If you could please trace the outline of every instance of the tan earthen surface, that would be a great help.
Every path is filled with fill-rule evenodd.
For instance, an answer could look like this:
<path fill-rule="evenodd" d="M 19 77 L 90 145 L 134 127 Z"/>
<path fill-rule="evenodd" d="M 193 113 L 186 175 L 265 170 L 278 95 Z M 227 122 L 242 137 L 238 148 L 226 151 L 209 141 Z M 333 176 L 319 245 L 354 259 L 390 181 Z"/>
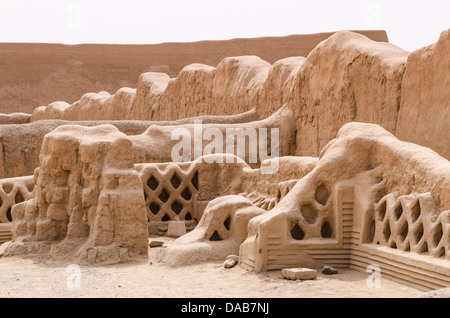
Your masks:
<path fill-rule="evenodd" d="M 447 288 L 450 282 L 450 164 L 448 160 L 447 113 L 449 108 L 447 51 L 449 32 L 444 30 L 437 44 L 409 53 L 391 44 L 376 42 L 355 32 L 341 31 L 320 42 L 306 57 L 288 57 L 272 63 L 254 55 L 224 57 L 216 67 L 198 63 L 186 65 L 175 79 L 162 73 L 146 72 L 140 76 L 137 88 L 122 87 L 112 95 L 105 91 L 85 94 L 73 104 L 57 101 L 35 109 L 30 124 L 5 124 L 0 126 L 0 173 L 2 177 L 28 176 L 0 180 L 0 204 L 1 240 L 9 239 L 8 229 L 12 230 L 12 241 L 0 245 L 0 257 L 25 256 L 36 259 L 99 265 L 146 260 L 149 255 L 149 235 L 181 236 L 163 247 L 153 259 L 161 266 L 183 266 L 217 260 L 230 271 L 237 260 L 241 268 L 258 273 L 273 270 L 310 268 L 314 271 L 325 266 L 356 269 L 367 273 L 381 271 L 383 277 L 424 290 Z M 236 255 L 233 264 L 222 263 L 230 255 Z M 255 156 L 256 141 L 265 151 Z M 227 134 L 239 132 L 242 138 Z M 260 132 L 268 131 L 267 139 Z M 212 135 L 204 138 L 205 131 Z"/>
<path fill-rule="evenodd" d="M 408 57 L 405 73 L 402 83 L 401 102 L 398 120 L 397 135 L 398 137 L 407 141 L 430 147 L 446 158 L 450 160 L 450 74 L 450 30 L 446 30 L 441 35 L 439 39 L 436 43 L 412 52 Z"/>
<path fill-rule="evenodd" d="M 31 120 L 59 118 L 69 120 L 131 119 L 138 120 L 172 120 L 203 115 L 234 115 L 255 108 L 261 118 L 267 117 L 283 105 L 290 107 L 294 112 L 297 134 L 294 155 L 316 155 L 332 139 L 343 124 L 353 121 L 379 124 L 390 132 L 407 141 L 417 142 L 433 149 L 448 158 L 447 126 L 445 121 L 449 97 L 446 93 L 448 61 L 446 50 L 448 30 L 443 33 L 438 43 L 427 48 L 420 49 L 412 54 L 392 44 L 374 41 L 356 32 L 340 31 L 322 41 L 305 57 L 289 57 L 271 63 L 257 56 L 239 56 L 223 58 L 215 67 L 198 63 L 185 66 L 175 79 L 161 73 L 146 73 L 141 75 L 136 89 L 123 87 L 112 95 L 106 92 L 88 93 L 75 103 L 56 102 L 37 108 L 33 113 Z M 419 128 L 415 130 L 412 117 L 418 117 Z M 423 76 L 422 64 L 426 68 L 428 76 Z"/>
<path fill-rule="evenodd" d="M 167 73 L 171 77 L 176 77 L 183 67 L 192 63 L 202 63 L 215 67 L 223 59 L 230 56 L 257 55 L 271 63 L 283 58 L 293 56 L 305 56 L 321 41 L 334 33 L 321 33 L 306 35 L 294 35 L 283 37 L 267 37 L 251 39 L 238 39 L 218 41 L 205 41 L 186 43 L 167 43 L 148 45 L 110 45 L 88 44 L 77 45 L 14 43 L 0 43 L 0 113 L 22 112 L 31 113 L 36 107 L 57 101 L 76 102 L 84 93 L 106 91 L 113 94 L 122 87 L 136 87 L 139 74 L 146 72 L 158 72 Z M 386 31 L 357 31 L 377 41 L 387 41 Z"/>

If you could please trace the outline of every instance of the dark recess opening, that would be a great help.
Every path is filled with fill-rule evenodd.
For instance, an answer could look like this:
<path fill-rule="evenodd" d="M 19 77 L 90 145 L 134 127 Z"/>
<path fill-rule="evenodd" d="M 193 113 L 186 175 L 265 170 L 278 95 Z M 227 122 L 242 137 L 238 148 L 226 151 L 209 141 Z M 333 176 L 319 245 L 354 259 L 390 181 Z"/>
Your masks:
<path fill-rule="evenodd" d="M 428 251 L 428 245 L 426 241 L 420 250 L 420 253 L 427 253 Z"/>
<path fill-rule="evenodd" d="M 169 198 L 169 193 L 164 189 L 163 189 L 159 196 L 159 199 L 163 202 L 167 202 Z"/>
<path fill-rule="evenodd" d="M 439 222 L 434 232 L 434 234 L 432 240 L 434 247 L 437 247 L 439 244 L 443 236 L 443 230 L 441 222 L 440 224 Z"/>
<path fill-rule="evenodd" d="M 171 206 L 172 211 L 176 214 L 178 215 L 182 211 L 183 207 L 179 202 L 175 200 Z"/>
<path fill-rule="evenodd" d="M 400 242 L 404 242 L 408 233 L 409 227 L 407 222 L 404 222 L 400 228 L 399 232 L 399 236 Z"/>
<path fill-rule="evenodd" d="M 155 190 L 158 186 L 159 184 L 156 179 L 152 176 L 151 179 L 150 177 L 147 183 L 148 187 L 152 190 Z"/>
<path fill-rule="evenodd" d="M 419 243 L 419 242 L 422 238 L 423 237 L 424 231 L 422 223 L 421 222 L 415 231 L 414 234 L 414 238 L 415 244 Z"/>
<path fill-rule="evenodd" d="M 149 209 L 150 207 L 150 211 L 155 215 L 160 211 L 160 206 L 154 203 L 151 203 Z"/>
<path fill-rule="evenodd" d="M 295 225 L 291 230 L 290 232 L 293 239 L 297 240 L 301 240 L 303 239 L 305 235 L 303 231 L 298 224 L 295 224 Z"/>
<path fill-rule="evenodd" d="M 321 234 L 322 238 L 331 238 L 332 236 L 332 228 L 330 224 L 326 221 L 325 221 L 322 226 L 321 230 Z"/>
<path fill-rule="evenodd" d="M 191 181 L 196 190 L 200 189 L 198 187 L 198 173 L 197 171 Z"/>
<path fill-rule="evenodd" d="M 368 242 L 373 242 L 375 234 L 375 222 L 373 219 L 370 223 L 368 237 Z"/>
<path fill-rule="evenodd" d="M 180 186 L 181 182 L 181 181 L 177 175 L 175 174 L 174 174 L 171 179 L 170 181 L 173 187 L 176 189 Z"/>
<path fill-rule="evenodd" d="M 230 216 L 224 221 L 224 225 L 227 230 L 230 230 L 230 223 L 231 219 Z"/>
<path fill-rule="evenodd" d="M 396 221 L 400 219 L 400 218 L 403 213 L 403 209 L 402 204 L 399 204 L 395 209 L 394 213 L 395 219 Z"/>
<path fill-rule="evenodd" d="M 15 198 L 15 203 L 19 203 L 24 201 L 24 198 L 21 192 L 19 191 L 17 191 Z"/>
<path fill-rule="evenodd" d="M 391 234 L 390 224 L 389 221 L 387 221 L 383 229 L 383 235 L 386 242 L 388 242 L 390 238 Z"/>
<path fill-rule="evenodd" d="M 379 209 L 378 215 L 378 219 L 379 221 L 383 221 L 385 217 L 386 213 L 387 206 L 386 201 L 383 201 L 380 206 Z"/>
<path fill-rule="evenodd" d="M 212 241 L 221 241 L 222 239 L 217 231 L 214 231 L 212 235 L 209 240 Z"/>
<path fill-rule="evenodd" d="M 6 215 L 7 218 L 9 222 L 12 222 L 11 208 L 12 207 L 8 208 Z"/>
<path fill-rule="evenodd" d="M 190 200 L 192 196 L 188 188 L 186 188 L 182 193 L 181 195 L 183 198 L 184 199 L 187 201 L 189 201 Z"/>
<path fill-rule="evenodd" d="M 413 206 L 411 210 L 411 214 L 412 222 L 415 223 L 420 216 L 421 212 L 420 202 L 417 200 Z"/>

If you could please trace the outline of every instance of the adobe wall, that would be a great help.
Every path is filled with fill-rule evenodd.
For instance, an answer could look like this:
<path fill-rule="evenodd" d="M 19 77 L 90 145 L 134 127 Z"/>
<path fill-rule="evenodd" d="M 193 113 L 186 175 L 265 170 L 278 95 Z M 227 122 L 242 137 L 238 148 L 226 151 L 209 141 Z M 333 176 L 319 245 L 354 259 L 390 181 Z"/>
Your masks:
<path fill-rule="evenodd" d="M 98 93 L 87 93 L 74 103 L 56 102 L 38 108 L 32 113 L 31 121 L 46 119 L 85 120 L 174 120 L 201 115 L 234 115 L 256 108 L 259 118 L 267 118 L 285 103 L 293 110 L 296 122 L 296 137 L 295 150 L 291 155 L 317 156 L 321 150 L 336 134 L 339 128 L 346 123 L 353 121 L 379 124 L 402 140 L 417 143 L 435 150 L 442 156 L 448 158 L 450 134 L 445 115 L 449 110 L 448 77 L 449 64 L 445 49 L 449 42 L 448 31 L 444 32 L 436 44 L 410 53 L 389 43 L 373 41 L 363 35 L 347 31 L 340 31 L 327 38 L 315 47 L 307 57 L 290 57 L 279 60 L 272 64 L 260 57 L 252 55 L 229 57 L 222 59 L 216 67 L 198 63 L 186 65 L 175 79 L 164 73 L 148 72 L 141 74 L 136 89 L 123 87 L 114 94 L 102 91 Z"/>
<path fill-rule="evenodd" d="M 111 124 L 127 135 L 138 135 L 144 133 L 148 127 L 152 125 L 161 126 L 168 126 L 192 124 L 196 120 L 200 120 L 205 124 L 231 124 L 251 122 L 258 120 L 258 115 L 255 108 L 247 112 L 233 116 L 201 116 L 189 118 L 185 118 L 177 121 L 154 121 L 132 120 L 110 121 L 75 121 L 77 122 L 62 120 L 40 120 L 35 122 L 24 124 L 16 124 L 0 125 L 0 178 L 6 178 L 31 175 L 33 174 L 34 169 L 38 167 L 40 150 L 45 135 L 60 126 L 65 125 L 75 124 L 83 126 L 94 126 L 102 124 Z"/>
<path fill-rule="evenodd" d="M 373 41 L 365 36 L 349 31 L 340 31 L 318 44 L 307 57 L 291 57 L 279 60 L 272 64 L 258 56 L 250 55 L 224 58 L 216 67 L 196 63 L 185 66 L 175 79 L 163 73 L 148 72 L 140 75 L 137 89 L 123 87 L 112 95 L 107 92 L 87 93 L 74 103 L 56 102 L 35 109 L 31 121 L 44 119 L 87 120 L 119 120 L 124 119 L 173 120 L 202 115 L 231 115 L 245 112 L 256 107 L 260 118 L 268 117 L 285 104 L 294 112 L 297 134 L 294 155 L 317 156 L 326 143 L 334 137 L 341 126 L 349 121 L 356 121 L 380 124 L 390 132 L 395 133 L 396 124 L 400 100 L 402 78 L 409 53 L 389 43 Z"/>
<path fill-rule="evenodd" d="M 189 64 L 200 63 L 216 66 L 224 57 L 246 55 L 256 55 L 271 63 L 288 56 L 306 56 L 319 43 L 334 33 L 321 33 L 306 35 L 294 35 L 282 37 L 266 37 L 250 39 L 238 39 L 219 41 L 205 41 L 186 43 L 166 43 L 150 45 L 103 45 L 93 44 L 73 45 L 17 43 L 0 43 L 0 113 L 24 112 L 31 113 L 36 107 L 58 101 L 74 102 L 87 92 L 107 91 L 112 94 L 122 87 L 136 87 L 139 74 L 150 71 L 167 73 L 171 77 L 176 77 L 182 68 Z M 387 41 L 386 31 L 357 31 L 377 41 Z"/>
<path fill-rule="evenodd" d="M 411 142 L 430 147 L 446 158 L 450 160 L 450 124 L 449 124 L 450 112 L 450 30 L 446 30 L 441 35 L 437 43 L 431 45 L 412 52 L 409 56 L 406 65 L 406 69 L 402 84 L 401 102 L 398 121 L 397 136 L 401 139 Z"/>
<path fill-rule="evenodd" d="M 14 113 L 6 114 L 0 113 L 0 125 L 13 124 L 22 124 L 29 123 L 31 118 L 31 114 L 21 113 Z"/>
<path fill-rule="evenodd" d="M 170 78 L 167 74 L 151 72 L 141 74 L 137 89 L 123 88 L 112 95 L 105 92 L 85 94 L 80 100 L 72 104 L 58 102 L 35 109 L 31 121 L 48 118 L 60 118 L 68 120 L 110 119 L 174 120 L 201 115 L 231 115 L 245 112 L 256 107 L 260 118 L 268 117 L 285 104 L 293 110 L 296 122 L 296 135 L 295 152 L 291 155 L 318 156 L 322 148 L 335 136 L 342 125 L 352 121 L 378 124 L 401 139 L 431 148 L 445 158 L 450 158 L 450 131 L 447 120 L 450 102 L 448 74 L 450 70 L 448 54 L 449 31 L 444 31 L 437 43 L 410 53 L 392 44 L 374 41 L 360 34 L 341 30 L 320 43 L 305 57 L 298 56 L 281 59 L 272 64 L 258 56 L 238 56 L 225 58 L 215 67 L 198 63 L 185 66 L 176 78 Z"/>

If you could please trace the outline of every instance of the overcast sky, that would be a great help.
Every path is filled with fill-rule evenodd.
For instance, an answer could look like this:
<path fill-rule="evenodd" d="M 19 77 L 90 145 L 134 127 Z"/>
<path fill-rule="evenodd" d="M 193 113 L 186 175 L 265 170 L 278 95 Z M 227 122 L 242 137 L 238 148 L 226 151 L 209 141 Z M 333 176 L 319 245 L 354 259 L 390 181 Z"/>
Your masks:
<path fill-rule="evenodd" d="M 315 0 L 304 1 L 296 0 L 222 0 L 167 0 L 161 1 L 129 0 L 125 1 L 111 0 L 0 0 L 0 42 L 39 42 L 72 44 L 85 43 L 146 44 L 166 42 L 183 42 L 203 40 L 216 40 L 247 37 L 277 36 L 347 30 L 385 29 L 390 42 L 409 51 L 434 43 L 442 31 L 450 28 L 450 0 L 430 0 L 426 1 L 410 0 Z"/>

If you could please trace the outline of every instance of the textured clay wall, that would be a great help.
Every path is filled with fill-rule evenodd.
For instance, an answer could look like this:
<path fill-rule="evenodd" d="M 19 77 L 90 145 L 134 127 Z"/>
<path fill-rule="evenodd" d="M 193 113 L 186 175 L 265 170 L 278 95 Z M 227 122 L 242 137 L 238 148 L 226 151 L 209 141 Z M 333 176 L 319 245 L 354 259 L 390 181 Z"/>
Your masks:
<path fill-rule="evenodd" d="M 185 66 L 175 79 L 164 73 L 148 72 L 141 75 L 136 89 L 122 88 L 112 95 L 106 92 L 84 94 L 80 100 L 72 104 L 57 102 L 37 108 L 32 115 L 31 121 L 43 119 L 88 120 L 119 120 L 123 119 L 164 120 L 173 120 L 202 115 L 232 115 L 242 113 L 256 107 L 260 118 L 267 118 L 284 104 L 293 110 L 296 123 L 296 134 L 295 155 L 318 156 L 322 148 L 335 136 L 342 125 L 352 121 L 378 124 L 401 139 L 429 147 L 446 158 L 450 158 L 448 114 L 450 102 L 448 73 L 450 66 L 448 53 L 449 31 L 444 31 L 438 43 L 411 53 L 386 42 L 377 42 L 355 32 L 343 31 L 334 34 L 318 44 L 306 57 L 289 57 L 271 63 L 257 56 L 251 55 L 223 58 L 216 67 L 196 63 Z"/>
<path fill-rule="evenodd" d="M 397 136 L 401 139 L 411 142 L 430 147 L 446 158 L 450 160 L 450 29 L 442 33 L 437 43 L 415 51 L 409 55 L 406 65 L 406 69 L 402 84 L 401 104 L 398 121 Z"/>
<path fill-rule="evenodd" d="M 31 113 L 36 107 L 58 101 L 74 102 L 87 92 L 95 92 L 106 91 L 112 94 L 122 87 L 136 87 L 139 74 L 150 71 L 166 73 L 171 77 L 176 77 L 182 68 L 189 64 L 200 63 L 215 66 L 223 59 L 230 56 L 256 55 L 271 63 L 283 58 L 293 56 L 305 56 L 319 43 L 334 33 L 322 33 L 307 35 L 294 35 L 283 37 L 269 37 L 250 39 L 237 39 L 221 41 L 206 41 L 187 43 L 167 43 L 152 45 L 105 45 L 87 44 L 81 45 L 0 43 L 0 113 L 24 112 Z M 387 41 L 387 34 L 383 31 L 358 31 L 376 41 Z"/>
<path fill-rule="evenodd" d="M 353 121 L 379 124 L 388 131 L 395 134 L 398 111 L 400 106 L 401 86 L 405 65 L 409 52 L 388 43 L 375 42 L 359 34 L 348 32 L 339 32 L 321 43 L 313 50 L 298 71 L 294 85 L 293 101 L 289 103 L 296 112 L 297 126 L 297 155 L 318 155 L 320 151 L 329 141 L 335 137 L 339 129 L 346 123 Z"/>
<path fill-rule="evenodd" d="M 29 123 L 31 118 L 31 114 L 21 113 L 16 113 L 4 114 L 0 113 L 0 125 L 13 124 L 22 124 Z"/>
<path fill-rule="evenodd" d="M 401 84 L 407 58 L 409 53 L 389 43 L 374 41 L 358 33 L 347 31 L 339 31 L 320 43 L 305 57 L 292 57 L 281 59 L 272 64 L 256 56 L 226 57 L 215 67 L 202 64 L 191 64 L 183 68 L 178 77 L 170 79 L 168 75 L 152 72 L 145 73 L 140 76 L 137 89 L 123 88 L 113 95 L 105 92 L 85 94 L 80 100 L 70 105 L 63 102 L 55 102 L 47 106 L 40 107 L 33 112 L 31 121 L 42 119 L 93 120 L 145 119 L 150 120 L 172 120 L 201 115 L 230 115 L 242 113 L 257 107 L 260 118 L 268 117 L 286 103 L 293 111 L 296 121 L 297 135 L 295 155 L 317 156 L 322 148 L 334 137 L 341 126 L 350 121 L 376 123 L 395 133 L 401 93 Z"/>
<path fill-rule="evenodd" d="M 62 125 L 66 125 L 75 124 L 83 126 L 95 126 L 101 124 L 111 124 L 127 135 L 138 135 L 144 133 L 149 126 L 167 126 L 193 124 L 195 120 L 201 120 L 205 124 L 224 124 L 228 125 L 256 121 L 258 118 L 256 108 L 236 116 L 203 116 L 187 118 L 177 121 L 134 121 L 130 120 L 110 121 L 76 121 L 76 122 L 60 120 L 42 120 L 31 123 L 0 125 L 0 178 L 5 178 L 32 175 L 35 168 L 38 168 L 40 150 L 45 135 Z"/>

